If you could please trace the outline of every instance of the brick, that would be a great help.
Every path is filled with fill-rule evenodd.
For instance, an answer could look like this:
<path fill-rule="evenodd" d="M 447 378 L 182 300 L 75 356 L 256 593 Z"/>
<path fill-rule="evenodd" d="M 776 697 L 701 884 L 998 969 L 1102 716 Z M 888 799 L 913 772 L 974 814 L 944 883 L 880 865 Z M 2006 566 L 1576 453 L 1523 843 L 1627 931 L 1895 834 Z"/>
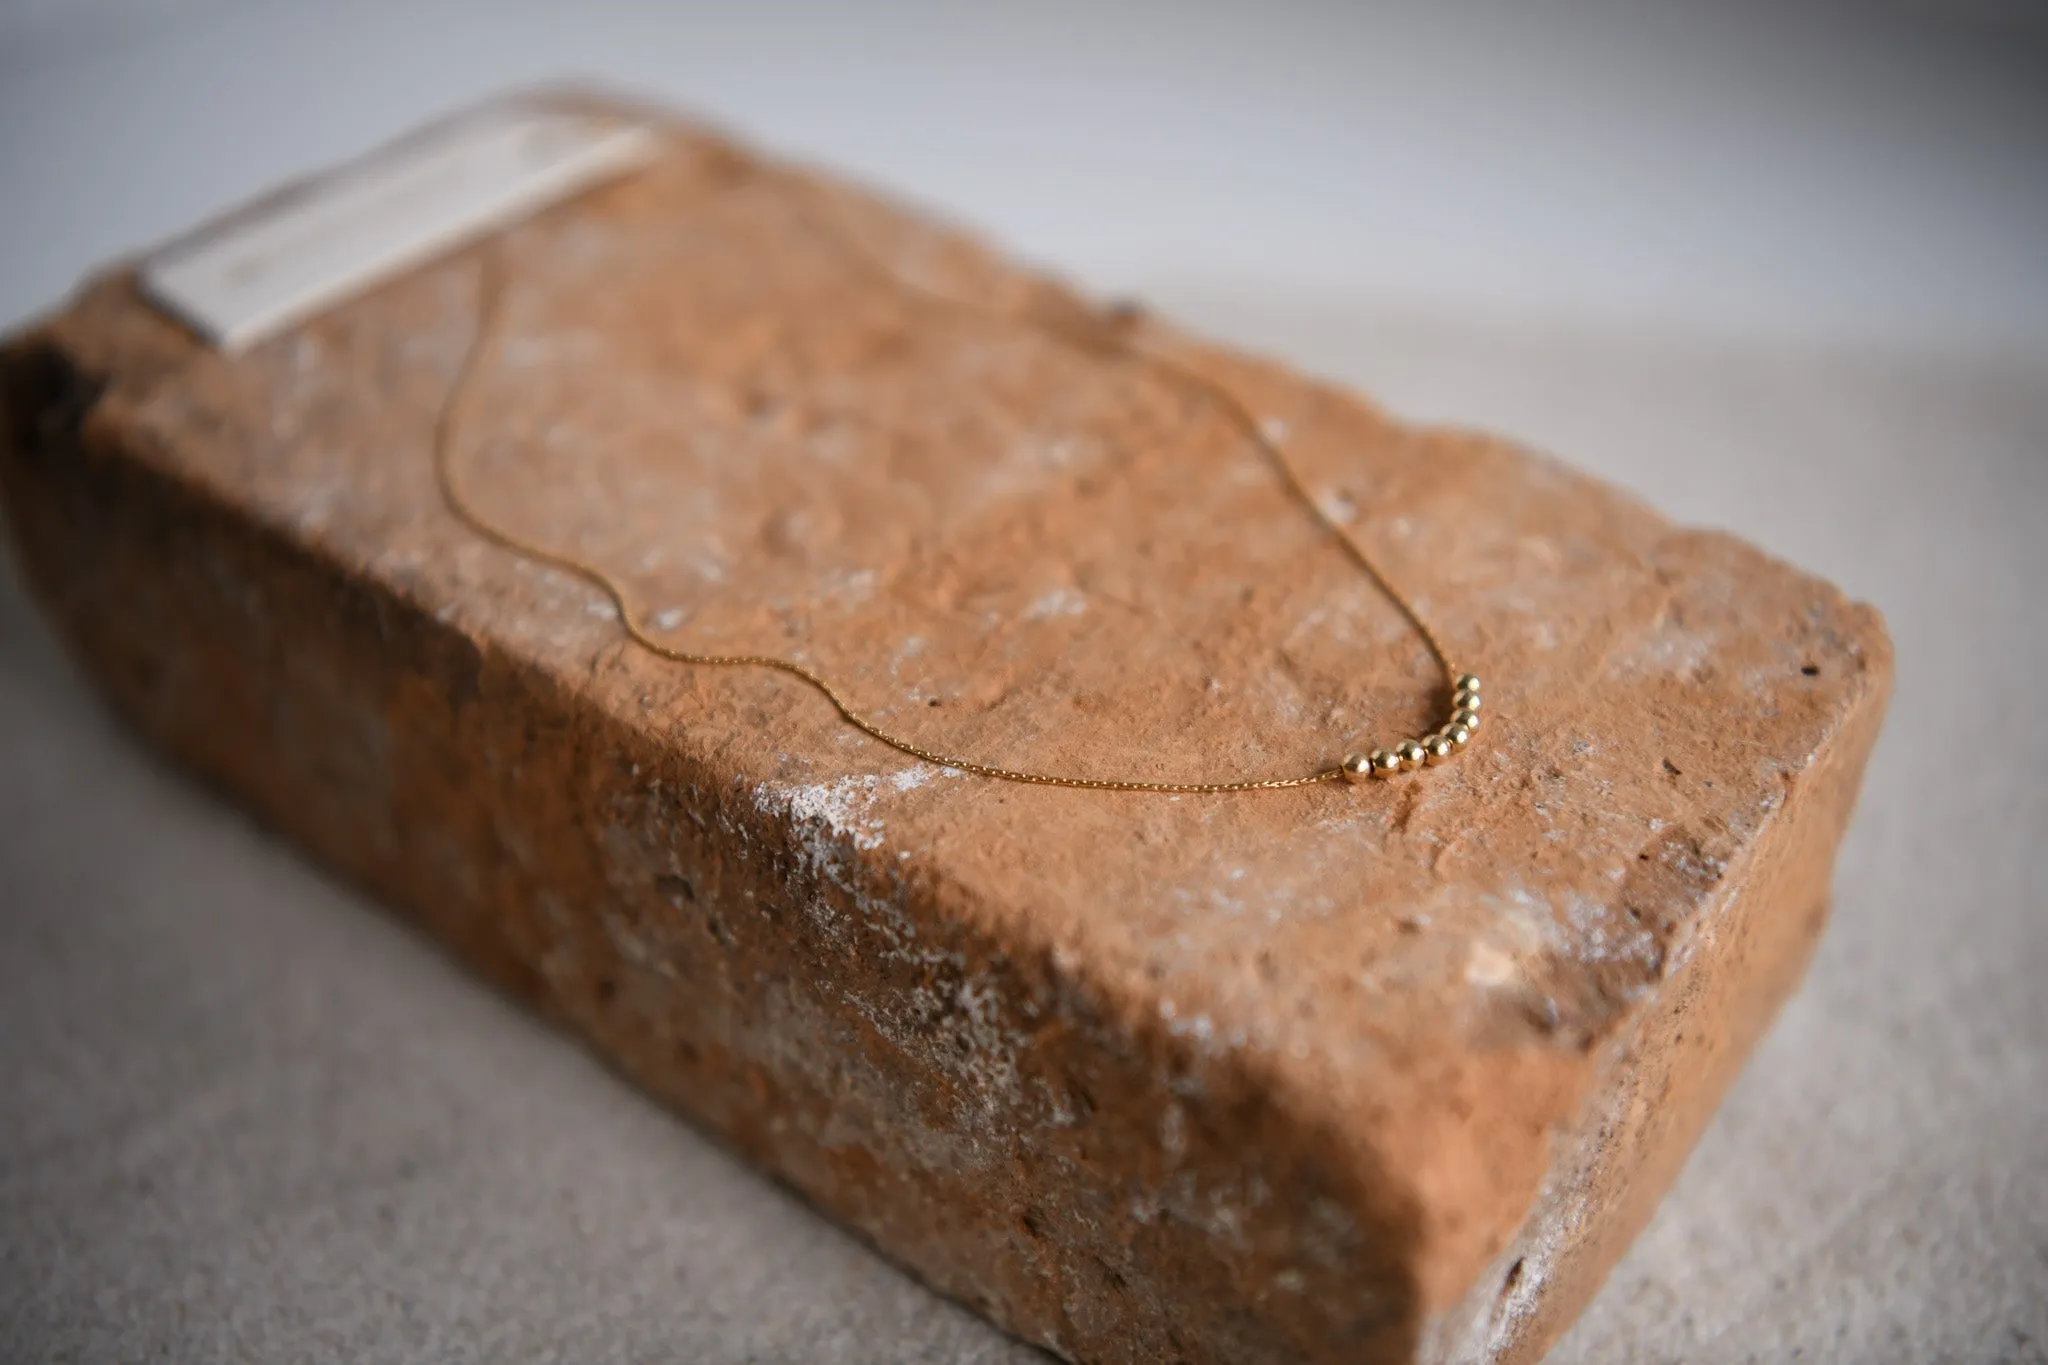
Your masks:
<path fill-rule="evenodd" d="M 1808 956 L 1826 916 L 1831 863 L 1890 689 L 1890 648 L 1876 613 L 1728 536 L 1679 528 L 1612 488 L 1492 436 L 1402 426 L 1360 398 L 1144 319 L 1142 341 L 1225 382 L 1265 419 L 1488 685 L 1488 724 L 1459 763 L 1390 783 L 1197 798 L 1015 787 L 914 762 L 851 731 L 810 688 L 769 671 L 679 667 L 634 648 L 589 585 L 482 541 L 448 513 L 431 474 L 430 431 L 478 320 L 478 252 L 438 261 L 238 357 L 213 353 L 145 305 L 118 269 L 6 347 L 0 481 L 24 570 L 89 672 L 136 729 L 931 1284 L 1076 1361 L 1532 1360 L 1568 1324 L 1642 1225 Z M 612 566 L 679 643 L 799 656 L 924 743 L 999 763 L 1171 779 L 1314 771 L 1356 740 L 1411 732 L 1442 705 L 1422 646 L 1216 413 L 1112 352 L 1060 344 L 1023 314 L 1085 329 L 1123 325 L 945 227 L 836 181 L 775 166 L 703 130 L 668 122 L 659 164 L 503 234 L 511 293 L 461 440 L 480 500 L 502 524 Z M 900 275 L 990 306 L 937 308 L 854 266 L 816 230 L 824 213 Z"/>

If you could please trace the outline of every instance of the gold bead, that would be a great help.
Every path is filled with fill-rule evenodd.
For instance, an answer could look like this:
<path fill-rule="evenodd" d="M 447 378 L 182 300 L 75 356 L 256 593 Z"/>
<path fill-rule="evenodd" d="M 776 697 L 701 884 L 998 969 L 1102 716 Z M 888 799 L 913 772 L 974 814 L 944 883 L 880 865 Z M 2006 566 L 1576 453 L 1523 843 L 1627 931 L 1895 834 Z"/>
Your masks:
<path fill-rule="evenodd" d="M 1398 754 L 1386 748 L 1381 748 L 1373 751 L 1370 758 L 1373 775 L 1380 778 L 1392 777 L 1402 771 L 1402 763 Z"/>
<path fill-rule="evenodd" d="M 1439 733 L 1429 737 L 1424 744 L 1427 763 L 1433 766 L 1448 762 L 1458 753 L 1457 747 L 1447 735 Z"/>
<path fill-rule="evenodd" d="M 1452 728 L 1463 728 L 1469 732 L 1475 733 L 1479 727 L 1480 718 L 1476 711 L 1468 708 L 1461 708 L 1454 712 L 1447 724 Z"/>
<path fill-rule="evenodd" d="M 1396 749 L 1402 768 L 1411 771 L 1423 767 L 1427 760 L 1427 754 L 1420 742 L 1413 738 L 1402 741 Z"/>
<path fill-rule="evenodd" d="M 1369 754 L 1355 752 L 1346 755 L 1342 761 L 1341 767 L 1345 780 L 1352 783 L 1367 781 L 1373 774 L 1373 760 Z"/>
<path fill-rule="evenodd" d="M 1453 696 L 1453 710 L 1479 711 L 1482 707 L 1482 699 L 1479 693 L 1471 690 L 1462 689 Z"/>
<path fill-rule="evenodd" d="M 1456 750 L 1463 750 L 1469 743 L 1472 737 L 1472 732 L 1468 727 L 1453 722 L 1441 733 L 1451 743 Z"/>
<path fill-rule="evenodd" d="M 1477 693 L 1482 690 L 1481 679 L 1476 675 L 1468 673 L 1460 676 L 1455 680 L 1453 691 Z"/>

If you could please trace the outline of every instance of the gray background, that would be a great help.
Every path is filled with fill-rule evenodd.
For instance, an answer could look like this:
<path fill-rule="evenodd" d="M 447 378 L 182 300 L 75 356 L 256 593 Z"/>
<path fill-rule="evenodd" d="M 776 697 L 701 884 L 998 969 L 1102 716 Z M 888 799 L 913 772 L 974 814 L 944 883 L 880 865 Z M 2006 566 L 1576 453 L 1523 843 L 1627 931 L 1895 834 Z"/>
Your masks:
<path fill-rule="evenodd" d="M 1409 413 L 1507 430 L 1632 487 L 1681 519 L 1730 527 L 1884 608 L 1900 649 L 1899 691 L 1839 873 L 1837 917 L 1814 968 L 1645 1236 L 1557 1356 L 1565 1361 L 2048 1361 L 2048 937 L 2038 860 L 2048 825 L 2048 745 L 2027 685 L 2048 672 L 2048 536 L 2048 19 L 2033 5 L 1080 5 L 1016 7 L 193 3 L 0 3 L 0 321 L 50 306 L 90 264 L 140 248 L 243 196 L 506 83 L 568 73 L 605 76 L 699 109 L 783 151 L 841 166 L 941 207 L 1094 287 L 1141 294 L 1213 330 L 1355 383 Z M 0 578 L 0 1358 L 888 1361 L 1034 1358 L 833 1231 L 128 740 L 87 695 L 10 578 Z"/>

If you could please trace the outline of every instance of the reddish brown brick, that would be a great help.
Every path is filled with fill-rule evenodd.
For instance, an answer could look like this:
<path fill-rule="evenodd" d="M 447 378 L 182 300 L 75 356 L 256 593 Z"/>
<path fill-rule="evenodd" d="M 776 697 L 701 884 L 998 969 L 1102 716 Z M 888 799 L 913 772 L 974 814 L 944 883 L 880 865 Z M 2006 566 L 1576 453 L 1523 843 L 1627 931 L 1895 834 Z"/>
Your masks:
<path fill-rule="evenodd" d="M 1570 1321 L 1649 1214 L 1821 931 L 1832 859 L 1889 692 L 1890 650 L 1875 612 L 1728 537 L 1677 528 L 1615 490 L 1496 438 L 1400 426 L 1358 398 L 1146 321 L 1139 336 L 1234 386 L 1387 561 L 1489 688 L 1489 724 L 1457 765 L 1381 785 L 1182 798 L 1024 788 L 936 770 L 864 739 L 790 677 L 668 664 L 626 644 L 607 604 L 584 584 L 483 543 L 448 514 L 430 472 L 430 430 L 478 318 L 478 258 L 469 251 L 417 272 L 239 357 L 216 355 L 145 306 L 119 271 L 6 349 L 3 481 L 17 548 L 49 611 L 116 706 L 155 741 L 932 1284 L 1078 1361 L 1528 1360 Z M 506 332 L 485 363 L 463 450 L 493 518 L 614 567 L 679 643 L 800 655 L 921 742 L 1005 764 L 1164 778 L 1313 771 L 1357 739 L 1410 732 L 1442 704 L 1420 644 L 1217 414 L 1116 355 L 1061 343 L 1017 314 L 1107 328 L 1079 300 L 902 210 L 674 125 L 658 166 L 511 231 Z M 1011 314 L 935 307 L 851 265 L 816 228 L 823 214 L 894 270 Z"/>

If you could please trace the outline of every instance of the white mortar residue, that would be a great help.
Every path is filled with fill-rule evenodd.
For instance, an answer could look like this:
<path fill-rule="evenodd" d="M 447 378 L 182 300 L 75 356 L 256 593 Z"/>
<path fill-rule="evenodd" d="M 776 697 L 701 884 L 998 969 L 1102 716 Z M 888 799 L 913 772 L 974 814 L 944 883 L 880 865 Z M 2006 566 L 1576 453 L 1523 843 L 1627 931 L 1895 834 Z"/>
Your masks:
<path fill-rule="evenodd" d="M 974 1099 L 980 1116 L 987 1120 L 1024 1099 L 1015 1060 L 1029 1039 L 1005 1023 L 1001 989 L 989 971 L 971 971 L 961 954 L 920 942 L 916 923 L 895 896 L 872 891 L 873 879 L 855 876 L 857 855 L 881 849 L 888 827 L 876 808 L 878 798 L 909 793 L 956 772 L 921 762 L 890 774 L 860 774 L 789 788 L 765 784 L 755 790 L 756 807 L 766 816 L 788 820 L 803 870 L 848 897 L 853 914 L 843 916 L 823 894 L 809 897 L 803 909 L 820 931 L 838 942 L 860 937 L 859 950 L 880 961 L 902 964 L 928 980 L 905 991 L 863 994 L 847 990 L 841 999 L 894 1047 L 926 1069 L 949 1077 Z"/>
<path fill-rule="evenodd" d="M 1080 615 L 1088 610 L 1086 597 L 1076 589 L 1062 586 L 1054 589 L 1042 595 L 1027 606 L 1023 613 L 1023 620 L 1034 621 L 1060 616 Z"/>

